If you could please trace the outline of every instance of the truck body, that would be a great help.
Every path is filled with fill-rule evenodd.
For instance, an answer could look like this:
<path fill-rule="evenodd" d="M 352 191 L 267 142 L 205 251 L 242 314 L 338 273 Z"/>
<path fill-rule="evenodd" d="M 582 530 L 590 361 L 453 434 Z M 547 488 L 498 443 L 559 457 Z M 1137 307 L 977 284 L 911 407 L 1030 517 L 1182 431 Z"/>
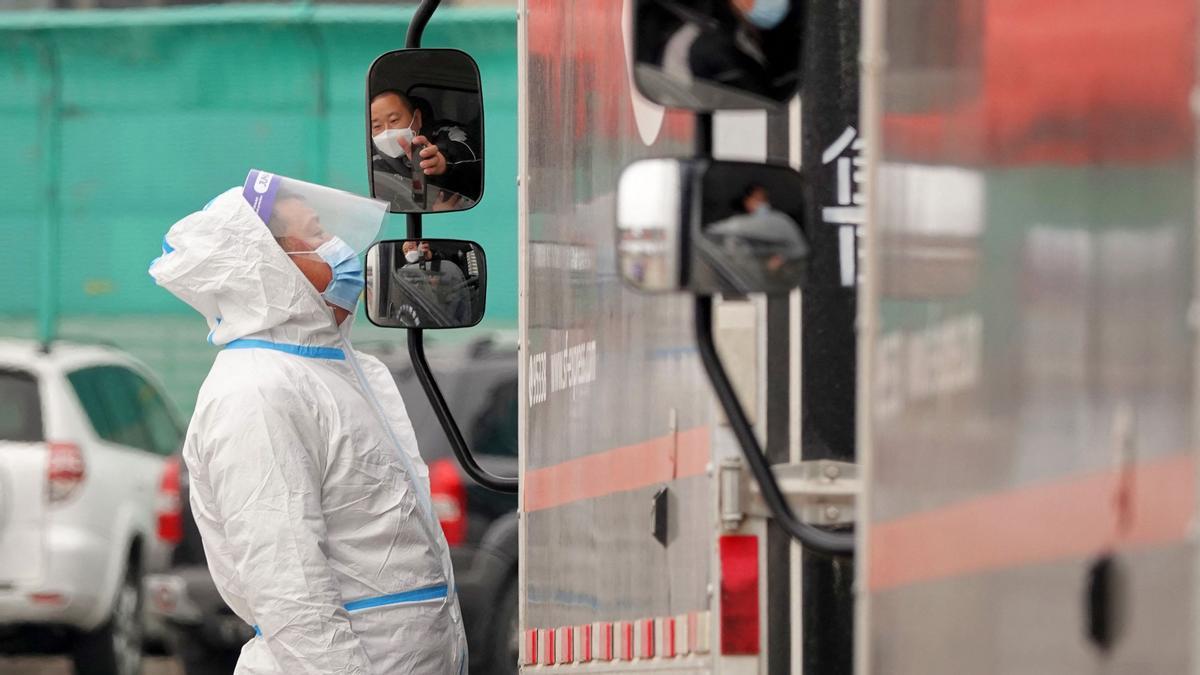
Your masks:
<path fill-rule="evenodd" d="M 770 460 L 809 489 L 817 482 L 795 464 L 852 472 L 862 483 L 850 514 L 803 512 L 810 524 L 857 524 L 854 567 L 800 552 L 777 531 L 736 468 L 738 453 L 695 353 L 690 297 L 639 294 L 622 286 L 614 257 L 615 192 L 621 168 L 638 159 L 698 154 L 696 115 L 656 107 L 634 92 L 630 76 L 631 3 L 527 0 L 520 6 L 521 450 L 522 668 L 530 673 L 569 667 L 582 672 L 929 673 L 1200 672 L 1196 635 L 1196 270 L 1196 5 L 1186 0 L 1144 6 L 1101 0 L 1076 3 L 946 1 L 811 4 L 804 36 L 804 110 L 715 114 L 712 143 L 715 157 L 802 164 L 814 187 L 808 229 L 819 279 L 790 299 L 721 301 L 716 326 L 725 362 Z M 858 354 L 816 377 L 813 369 L 840 357 L 839 344 Z M 831 11 L 846 23 L 813 25 Z"/>
<path fill-rule="evenodd" d="M 634 91 L 629 54 L 632 2 L 526 0 L 519 8 L 520 86 L 519 196 L 521 224 L 521 528 L 522 668 L 537 671 L 568 667 L 593 672 L 767 673 L 768 652 L 774 654 L 773 672 L 789 672 L 790 650 L 769 644 L 792 636 L 768 636 L 767 609 L 787 612 L 789 591 L 768 602 L 768 574 L 787 576 L 791 561 L 789 545 L 771 547 L 765 519 L 750 517 L 723 526 L 719 511 L 722 459 L 736 457 L 738 449 L 716 406 L 694 345 L 691 298 L 680 294 L 644 295 L 622 284 L 616 261 L 616 191 L 621 169 L 638 158 L 690 156 L 697 140 L 693 114 L 658 107 Z M 773 339 L 784 344 L 783 363 L 768 364 L 764 303 L 728 302 L 719 307 L 719 341 L 750 414 L 765 431 L 768 368 L 782 374 L 773 381 L 786 397 L 790 381 L 786 321 Z M 732 157 L 765 160 L 768 136 L 765 118 L 718 118 L 718 146 Z M 772 146 L 788 160 L 787 116 Z M 774 441 L 786 446 L 789 432 L 786 409 Z"/>
<path fill-rule="evenodd" d="M 1088 0 L 1079 3 L 867 2 L 864 20 L 863 120 L 869 146 L 869 217 L 861 319 L 859 452 L 867 478 L 861 506 L 857 673 L 1197 673 L 1195 516 L 1196 350 L 1195 322 L 1196 224 L 1195 110 L 1196 4 L 1171 1 L 1144 5 Z"/>

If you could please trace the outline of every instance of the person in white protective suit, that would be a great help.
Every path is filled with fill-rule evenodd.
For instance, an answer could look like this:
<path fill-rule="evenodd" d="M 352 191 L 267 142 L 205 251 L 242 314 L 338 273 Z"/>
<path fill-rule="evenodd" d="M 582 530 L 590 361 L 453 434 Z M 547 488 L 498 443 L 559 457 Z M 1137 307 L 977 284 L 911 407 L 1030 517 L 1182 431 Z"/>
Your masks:
<path fill-rule="evenodd" d="M 191 503 L 213 578 L 224 600 L 257 634 L 241 651 L 235 675 L 328 675 L 461 674 L 467 671 L 467 653 L 447 544 L 433 512 L 426 466 L 417 452 L 416 437 L 396 385 L 382 362 L 354 351 L 347 338 L 353 305 L 363 284 L 356 256 L 340 260 L 327 252 L 345 244 L 325 234 L 324 244 L 305 254 L 305 239 L 270 230 L 237 188 L 172 226 L 150 271 L 156 282 L 202 313 L 212 328 L 209 341 L 223 347 L 200 391 L 183 450 L 191 481 Z M 344 282 L 337 293 L 329 293 L 338 278 Z"/>

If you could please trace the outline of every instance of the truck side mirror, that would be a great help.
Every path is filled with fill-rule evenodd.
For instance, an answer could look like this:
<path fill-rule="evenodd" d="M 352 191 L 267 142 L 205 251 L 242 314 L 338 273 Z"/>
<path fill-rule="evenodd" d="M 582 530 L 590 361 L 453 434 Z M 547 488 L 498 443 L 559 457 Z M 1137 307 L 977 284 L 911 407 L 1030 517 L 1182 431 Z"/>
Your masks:
<path fill-rule="evenodd" d="M 644 292 L 688 291 L 698 295 L 764 293 L 785 293 L 803 284 L 806 276 L 809 246 L 802 227 L 805 183 L 801 174 L 786 166 L 690 159 L 653 159 L 634 162 L 620 176 L 617 200 L 617 246 L 621 275 L 627 283 Z"/>
<path fill-rule="evenodd" d="M 803 0 L 759 0 L 752 2 L 729 0 L 702 3 L 673 0 L 637 0 L 634 15 L 634 79 L 638 89 L 645 97 L 664 106 L 702 112 L 723 109 L 772 109 L 789 102 L 799 89 Z"/>
<path fill-rule="evenodd" d="M 367 81 L 367 156 L 371 195 L 388 202 L 391 213 L 424 213 L 467 210 L 479 203 L 483 193 L 484 122 L 480 75 L 476 62 L 463 51 L 448 49 L 412 49 L 387 52 L 372 62 Z"/>
<path fill-rule="evenodd" d="M 478 324 L 484 316 L 487 278 L 486 261 L 483 248 L 473 241 L 446 239 L 383 240 L 367 251 L 365 272 L 366 280 L 366 309 L 369 320 L 380 327 L 432 329 L 471 327 Z"/>

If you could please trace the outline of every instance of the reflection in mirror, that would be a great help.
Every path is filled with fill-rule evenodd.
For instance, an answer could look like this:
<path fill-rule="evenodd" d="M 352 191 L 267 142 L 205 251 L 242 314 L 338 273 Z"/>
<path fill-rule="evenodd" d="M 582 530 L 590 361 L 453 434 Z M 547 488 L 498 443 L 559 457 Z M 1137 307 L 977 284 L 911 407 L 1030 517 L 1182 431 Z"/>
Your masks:
<path fill-rule="evenodd" d="M 681 161 L 672 159 L 654 159 L 635 162 L 624 170 L 619 180 L 617 214 L 618 227 L 617 242 L 621 273 L 626 282 L 643 291 L 662 291 L 677 290 L 680 284 L 679 251 L 679 233 L 682 225 L 681 204 Z"/>
<path fill-rule="evenodd" d="M 640 92 L 652 101 L 666 106 L 694 110 L 769 108 L 788 103 L 799 87 L 802 3 L 798 0 L 637 0 L 634 22 L 635 81 Z"/>
<path fill-rule="evenodd" d="M 691 269 L 688 288 L 697 293 L 745 294 L 753 292 L 785 293 L 800 285 L 805 277 L 809 247 L 800 223 L 803 217 L 803 180 L 800 174 L 789 167 L 737 162 L 713 162 L 700 178 L 701 194 L 701 210 L 699 228 L 692 240 Z"/>
<path fill-rule="evenodd" d="M 483 194 L 483 109 L 479 71 L 473 59 L 462 51 L 445 49 L 416 49 L 390 52 L 379 57 L 370 67 L 367 96 L 371 195 L 388 202 L 392 213 L 421 213 L 465 210 L 474 206 Z"/>
<path fill-rule="evenodd" d="M 444 239 L 423 239 L 419 240 L 391 240 L 378 243 L 368 251 L 366 269 L 366 297 L 368 318 L 375 324 L 383 327 L 431 329 L 468 327 L 478 324 L 484 314 L 486 294 L 486 262 L 483 250 L 476 242 Z"/>

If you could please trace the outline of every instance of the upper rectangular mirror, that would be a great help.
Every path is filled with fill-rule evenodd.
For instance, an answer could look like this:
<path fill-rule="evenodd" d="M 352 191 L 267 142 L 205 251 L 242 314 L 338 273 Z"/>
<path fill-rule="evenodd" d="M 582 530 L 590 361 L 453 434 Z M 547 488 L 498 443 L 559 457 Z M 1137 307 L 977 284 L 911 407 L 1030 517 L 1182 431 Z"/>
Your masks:
<path fill-rule="evenodd" d="M 693 159 L 653 159 L 636 162 L 625 169 L 619 182 L 617 243 L 621 275 L 630 285 L 647 292 L 686 290 L 698 294 L 785 293 L 805 283 L 809 246 L 802 227 L 805 185 L 801 174 L 786 166 Z"/>
<path fill-rule="evenodd" d="M 447 49 L 414 49 L 389 52 L 377 58 L 370 68 L 367 87 L 367 108 L 369 175 L 372 196 L 387 201 L 392 213 L 423 213 L 467 210 L 479 202 L 483 192 L 483 106 L 479 70 L 474 60 L 463 51 Z"/>
<path fill-rule="evenodd" d="M 486 261 L 483 248 L 473 241 L 446 239 L 421 239 L 417 240 L 391 240 L 380 242 L 368 250 L 366 261 L 366 307 L 369 320 L 380 327 L 434 329 L 468 327 L 478 324 L 484 316 L 487 278 Z"/>
<path fill-rule="evenodd" d="M 665 106 L 696 111 L 771 108 L 787 104 L 797 92 L 799 85 L 803 3 L 799 0 L 636 0 L 634 19 L 634 78 L 639 91 L 650 100 Z"/>

